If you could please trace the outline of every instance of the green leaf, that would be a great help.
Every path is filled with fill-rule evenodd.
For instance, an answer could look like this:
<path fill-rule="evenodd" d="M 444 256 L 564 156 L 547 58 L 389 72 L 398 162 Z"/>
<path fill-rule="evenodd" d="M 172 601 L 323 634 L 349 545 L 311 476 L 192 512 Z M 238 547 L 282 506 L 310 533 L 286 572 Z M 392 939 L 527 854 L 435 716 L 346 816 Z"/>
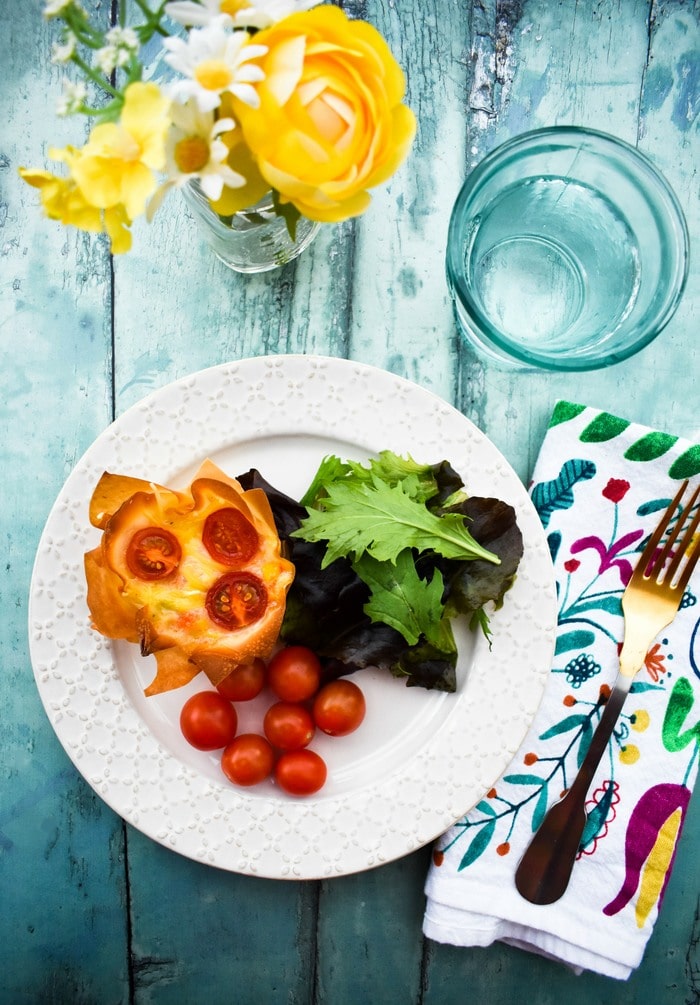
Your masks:
<path fill-rule="evenodd" d="M 651 431 L 629 446 L 623 455 L 626 459 L 638 462 L 644 462 L 655 459 L 667 452 L 676 442 L 679 437 L 664 433 Z"/>
<path fill-rule="evenodd" d="M 574 418 L 584 411 L 586 406 L 570 402 L 563 400 L 559 400 L 555 406 L 549 424 L 549 429 L 563 422 L 568 421 Z"/>
<path fill-rule="evenodd" d="M 471 842 L 458 867 L 458 871 L 461 871 L 470 865 L 480 857 L 487 847 L 494 833 L 496 825 L 495 819 L 483 825 Z"/>
<path fill-rule="evenodd" d="M 602 610 L 612 615 L 621 616 L 622 614 L 621 596 L 613 596 L 609 595 L 605 596 L 579 601 L 571 605 L 566 611 L 566 617 L 569 619 L 576 617 L 582 613 L 591 610 Z"/>
<path fill-rule="evenodd" d="M 327 455 L 322 461 L 311 483 L 300 501 L 301 506 L 310 507 L 321 497 L 325 494 L 327 486 L 344 478 L 351 470 L 350 464 L 343 461 L 335 455 Z"/>
<path fill-rule="evenodd" d="M 492 805 L 488 802 L 483 800 L 478 803 L 475 809 L 483 813 L 488 816 L 495 816 L 496 812 Z"/>
<path fill-rule="evenodd" d="M 543 782 L 532 817 L 532 832 L 537 831 L 545 815 L 548 801 L 548 786 L 546 782 Z"/>
<path fill-rule="evenodd" d="M 557 638 L 555 650 L 556 655 L 576 649 L 584 649 L 594 644 L 595 638 L 594 633 L 588 630 L 578 630 L 576 631 L 566 632 Z"/>
<path fill-rule="evenodd" d="M 615 789 L 613 780 L 609 780 L 605 785 L 605 790 L 601 799 L 589 812 L 587 818 L 579 846 L 585 848 L 593 841 L 604 825 L 608 815 Z"/>
<path fill-rule="evenodd" d="M 278 191 L 272 189 L 273 206 L 276 214 L 284 219 L 286 224 L 288 233 L 291 241 L 296 241 L 296 230 L 297 224 L 301 216 L 301 212 L 290 202 L 282 202 Z"/>
<path fill-rule="evenodd" d="M 539 738 L 545 740 L 580 727 L 589 719 L 585 714 L 576 714 L 567 717 L 554 725 L 541 734 Z"/>
<path fill-rule="evenodd" d="M 374 476 L 371 481 L 357 484 L 341 481 L 329 485 L 323 511 L 312 509 L 293 535 L 313 542 L 328 541 L 323 568 L 342 556 L 357 560 L 365 551 L 378 561 L 395 562 L 398 554 L 406 548 L 415 548 L 420 551 L 433 550 L 445 558 L 458 559 L 479 558 L 498 564 L 499 559 L 477 543 L 469 532 L 463 517 L 456 514 L 435 515 L 407 494 L 402 484 L 388 485 Z"/>
<path fill-rule="evenodd" d="M 625 420 L 606 412 L 601 412 L 585 427 L 580 436 L 581 442 L 594 443 L 605 442 L 616 437 L 627 428 L 630 424 L 629 420 Z"/>
<path fill-rule="evenodd" d="M 398 554 L 395 564 L 378 561 L 366 554 L 354 565 L 355 571 L 370 588 L 370 597 L 363 610 L 375 622 L 382 622 L 398 630 L 410 645 L 415 645 L 422 635 L 439 648 L 445 643 L 444 633 L 440 628 L 444 613 L 442 598 L 444 589 L 442 577 L 439 571 L 435 571 L 431 581 L 422 580 L 418 575 L 411 552 L 407 549 Z"/>
<path fill-rule="evenodd" d="M 700 445 L 696 444 L 690 447 L 675 460 L 669 469 L 669 477 L 677 479 L 693 478 L 700 470 Z"/>
<path fill-rule="evenodd" d="M 531 499 L 537 510 L 544 528 L 546 528 L 553 513 L 560 509 L 569 509 L 574 503 L 573 488 L 579 481 L 589 480 L 596 474 L 596 465 L 591 461 L 580 459 L 570 459 L 562 466 L 556 479 L 536 484 L 531 493 Z"/>
<path fill-rule="evenodd" d="M 577 753 L 577 767 L 580 768 L 582 764 L 590 745 L 593 731 L 590 718 L 586 718 L 582 725 L 580 741 Z"/>
<path fill-rule="evenodd" d="M 504 776 L 503 780 L 508 783 L 522 785 L 542 785 L 542 778 L 537 775 L 529 773 L 517 773 L 510 775 Z"/>

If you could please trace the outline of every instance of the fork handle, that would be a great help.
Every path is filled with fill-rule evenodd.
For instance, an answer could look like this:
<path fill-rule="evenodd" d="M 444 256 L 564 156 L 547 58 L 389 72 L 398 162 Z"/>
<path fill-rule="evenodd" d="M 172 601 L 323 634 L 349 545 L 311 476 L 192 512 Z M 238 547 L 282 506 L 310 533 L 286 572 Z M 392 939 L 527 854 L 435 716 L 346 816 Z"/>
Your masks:
<path fill-rule="evenodd" d="M 617 721 L 631 685 L 631 676 L 618 675 L 584 759 L 573 783 L 565 796 L 551 807 L 522 857 L 515 874 L 515 883 L 519 893 L 528 901 L 540 905 L 553 903 L 561 897 L 567 888 L 586 822 L 585 800 L 591 783 Z"/>

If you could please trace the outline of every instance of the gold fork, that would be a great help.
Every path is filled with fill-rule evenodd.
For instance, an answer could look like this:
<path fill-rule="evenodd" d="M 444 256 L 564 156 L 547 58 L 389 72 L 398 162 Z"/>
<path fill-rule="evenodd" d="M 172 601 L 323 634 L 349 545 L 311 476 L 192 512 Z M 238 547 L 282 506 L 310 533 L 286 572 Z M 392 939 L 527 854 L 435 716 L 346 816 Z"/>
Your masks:
<path fill-rule="evenodd" d="M 649 646 L 659 632 L 671 622 L 676 614 L 693 570 L 700 557 L 700 539 L 694 542 L 700 520 L 700 506 L 688 524 L 688 518 L 700 495 L 700 484 L 679 514 L 662 548 L 658 551 L 662 538 L 672 524 L 688 484 L 686 479 L 667 509 L 642 553 L 622 598 L 625 632 L 618 675 L 578 773 L 563 799 L 551 807 L 520 861 L 515 876 L 516 887 L 523 897 L 534 904 L 550 904 L 559 899 L 567 888 L 586 822 L 585 799 L 596 770 L 605 750 L 635 675 L 644 662 Z M 679 574 L 680 566 L 691 546 L 687 559 Z M 686 524 L 682 539 L 675 545 Z"/>

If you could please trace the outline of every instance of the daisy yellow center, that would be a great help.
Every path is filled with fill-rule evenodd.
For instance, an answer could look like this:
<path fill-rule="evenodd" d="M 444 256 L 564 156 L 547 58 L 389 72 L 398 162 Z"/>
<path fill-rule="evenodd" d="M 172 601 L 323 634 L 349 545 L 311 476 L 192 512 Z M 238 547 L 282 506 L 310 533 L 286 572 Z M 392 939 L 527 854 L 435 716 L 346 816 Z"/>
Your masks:
<path fill-rule="evenodd" d="M 203 137 L 197 135 L 185 137 L 176 143 L 174 150 L 174 160 L 179 170 L 184 174 L 194 173 L 204 168 L 208 162 L 210 154 L 209 145 Z"/>
<path fill-rule="evenodd" d="M 251 5 L 250 0 L 220 0 L 220 9 L 221 13 L 233 16 L 241 11 L 250 9 Z"/>
<path fill-rule="evenodd" d="M 194 78 L 204 89 L 214 91 L 221 91 L 228 87 L 233 81 L 233 74 L 229 66 L 221 60 L 213 59 L 202 61 L 197 67 L 194 74 Z"/>

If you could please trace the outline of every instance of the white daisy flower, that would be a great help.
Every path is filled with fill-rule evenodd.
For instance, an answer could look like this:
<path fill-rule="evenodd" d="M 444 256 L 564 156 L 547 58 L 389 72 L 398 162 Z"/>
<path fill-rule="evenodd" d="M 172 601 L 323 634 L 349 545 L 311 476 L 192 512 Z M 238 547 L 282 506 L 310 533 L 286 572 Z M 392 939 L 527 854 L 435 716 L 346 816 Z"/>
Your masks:
<path fill-rule="evenodd" d="M 235 25 L 241 27 L 264 28 L 295 12 L 307 10 L 318 4 L 321 0 L 174 0 L 166 5 L 165 11 L 174 20 L 186 26 L 204 26 L 210 24 L 213 19 L 222 15 L 228 15 Z"/>
<path fill-rule="evenodd" d="M 220 199 L 224 186 L 238 188 L 246 184 L 246 179 L 226 164 L 229 149 L 220 138 L 221 134 L 235 128 L 235 122 L 230 117 L 216 120 L 212 111 L 202 112 L 193 98 L 185 104 L 172 104 L 170 112 L 172 123 L 166 142 L 166 168 L 168 179 L 158 190 L 150 202 L 147 211 L 147 219 L 152 219 L 168 191 L 173 188 L 179 188 L 191 180 L 197 179 L 203 192 L 211 202 Z"/>
<path fill-rule="evenodd" d="M 201 111 L 209 111 L 219 106 L 221 93 L 230 92 L 253 109 L 259 107 L 259 98 L 253 84 L 265 79 L 262 69 L 249 61 L 265 54 L 268 47 L 249 44 L 250 35 L 245 31 L 232 32 L 227 30 L 228 17 L 217 17 L 207 27 L 191 29 L 186 40 L 173 37 L 166 38 L 163 44 L 168 53 L 164 60 L 185 78 L 172 83 L 169 88 L 170 97 L 184 104 L 190 97 L 195 99 Z"/>
<path fill-rule="evenodd" d="M 87 96 L 87 88 L 83 82 L 74 83 L 66 80 L 63 83 L 63 93 L 57 103 L 56 110 L 56 114 L 60 116 L 65 116 L 77 113 Z"/>

